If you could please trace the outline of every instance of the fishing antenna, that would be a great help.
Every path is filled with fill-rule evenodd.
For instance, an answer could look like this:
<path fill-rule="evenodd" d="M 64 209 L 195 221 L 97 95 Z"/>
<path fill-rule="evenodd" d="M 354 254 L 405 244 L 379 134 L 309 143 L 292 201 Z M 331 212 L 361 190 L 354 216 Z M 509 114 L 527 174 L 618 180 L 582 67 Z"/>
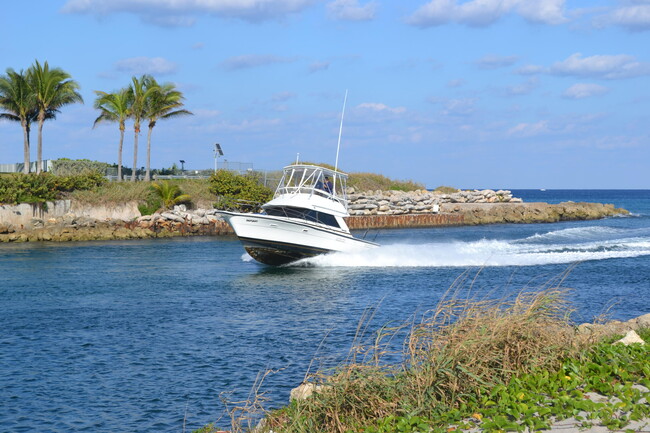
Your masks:
<path fill-rule="evenodd" d="M 340 146 L 341 140 L 343 121 L 348 92 L 348 90 L 346 89 L 341 117 L 339 133 L 337 147 L 336 159 L 335 164 L 335 171 L 339 170 L 338 169 L 338 163 Z"/>

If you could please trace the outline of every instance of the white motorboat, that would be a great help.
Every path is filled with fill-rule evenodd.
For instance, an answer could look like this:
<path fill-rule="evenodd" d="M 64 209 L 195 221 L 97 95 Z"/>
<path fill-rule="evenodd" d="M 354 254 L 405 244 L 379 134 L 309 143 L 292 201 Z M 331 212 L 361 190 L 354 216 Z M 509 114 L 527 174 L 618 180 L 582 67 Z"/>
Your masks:
<path fill-rule="evenodd" d="M 294 164 L 284 168 L 283 175 L 272 200 L 262 205 L 263 213 L 254 214 L 225 211 L 219 211 L 220 215 L 230 224 L 249 255 L 259 262 L 270 265 L 281 265 L 305 258 L 332 252 L 346 252 L 378 247 L 376 243 L 357 238 L 352 235 L 344 219 L 349 215 L 347 207 L 347 175 L 343 173 L 323 167 L 305 164 Z"/>

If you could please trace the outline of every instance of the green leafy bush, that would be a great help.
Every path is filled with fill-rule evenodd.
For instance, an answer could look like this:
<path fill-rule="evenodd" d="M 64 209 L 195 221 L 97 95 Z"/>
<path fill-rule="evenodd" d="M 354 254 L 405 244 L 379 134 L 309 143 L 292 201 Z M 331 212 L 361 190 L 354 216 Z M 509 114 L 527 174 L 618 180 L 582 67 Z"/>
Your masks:
<path fill-rule="evenodd" d="M 170 208 L 181 203 L 189 202 L 192 198 L 187 194 L 183 193 L 178 185 L 165 181 L 160 182 L 153 182 L 151 186 L 155 196 L 162 204 L 163 208 Z"/>
<path fill-rule="evenodd" d="M 153 214 L 163 207 L 161 199 L 157 197 L 156 198 L 153 193 L 148 196 L 145 204 L 138 204 L 138 209 L 142 215 L 151 215 Z"/>
<path fill-rule="evenodd" d="M 217 200 L 215 207 L 220 209 L 246 211 L 255 211 L 259 209 L 262 204 L 270 200 L 273 194 L 272 190 L 260 184 L 258 179 L 255 174 L 244 176 L 240 175 L 224 170 L 220 170 L 210 178 L 210 192 L 217 196 Z"/>
<path fill-rule="evenodd" d="M 86 159 L 73 160 L 64 158 L 53 161 L 52 173 L 59 176 L 72 176 L 91 173 L 100 173 L 101 175 L 105 174 L 107 169 L 112 166 L 103 162 L 93 161 Z"/>
<path fill-rule="evenodd" d="M 434 191 L 434 192 L 442 194 L 450 194 L 455 193 L 461 191 L 458 189 L 453 187 L 445 186 L 438 186 Z"/>
<path fill-rule="evenodd" d="M 57 190 L 63 192 L 69 192 L 77 190 L 92 190 L 107 183 L 107 179 L 100 173 L 95 171 L 96 172 L 87 172 L 83 174 L 64 176 L 56 176 L 55 179 Z"/>
<path fill-rule="evenodd" d="M 56 176 L 50 173 L 32 174 L 34 173 L 26 174 L 19 173 L 6 176 L 0 177 L 0 203 L 12 204 L 25 203 L 42 203 L 60 198 L 62 194 L 68 192 L 76 190 L 88 190 L 93 189 L 105 183 L 106 179 L 101 174 L 94 172 L 89 172 L 83 175 L 65 176 Z"/>

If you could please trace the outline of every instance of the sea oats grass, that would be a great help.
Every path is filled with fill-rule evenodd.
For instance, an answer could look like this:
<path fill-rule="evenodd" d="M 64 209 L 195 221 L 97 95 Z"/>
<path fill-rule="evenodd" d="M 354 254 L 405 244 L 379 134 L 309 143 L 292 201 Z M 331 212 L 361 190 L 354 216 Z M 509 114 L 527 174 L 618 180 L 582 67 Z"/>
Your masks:
<path fill-rule="evenodd" d="M 461 287 L 452 287 L 435 309 L 423 315 L 420 320 L 399 326 L 385 327 L 376 333 L 367 345 L 359 344 L 371 318 L 366 316 L 357 330 L 357 340 L 346 362 L 332 370 L 324 370 L 310 375 L 309 381 L 321 387 L 311 397 L 293 402 L 285 408 L 267 414 L 265 429 L 277 432 L 365 432 L 369 433 L 445 431 L 479 426 L 487 431 L 538 429 L 548 427 L 551 420 L 577 416 L 589 424 L 587 410 L 593 419 L 606 416 L 609 409 L 584 402 L 584 386 L 594 388 L 594 383 L 609 383 L 611 374 L 619 371 L 606 368 L 600 373 L 593 374 L 595 362 L 586 362 L 601 350 L 610 351 L 598 361 L 602 365 L 608 365 L 623 352 L 633 350 L 623 346 L 605 350 L 577 331 L 570 318 L 573 311 L 568 298 L 569 290 L 561 287 L 564 274 L 535 289 L 527 289 L 501 299 L 461 298 Z M 645 395 L 641 392 L 616 392 L 612 387 L 600 387 L 601 391 L 608 391 L 626 398 L 630 408 Z M 639 364 L 628 379 L 634 383 L 641 381 L 648 368 Z M 646 352 L 628 356 L 628 364 L 633 365 L 648 356 L 646 348 Z M 402 351 L 396 363 L 395 342 L 398 335 L 403 337 Z M 643 417 L 646 412 L 638 408 L 633 410 L 636 418 Z M 460 279 L 459 285 L 466 283 L 466 276 Z"/>
<path fill-rule="evenodd" d="M 431 432 L 438 433 L 477 429 L 487 432 L 547 430 L 555 422 L 568 419 L 579 428 L 587 428 L 597 424 L 616 430 L 626 429 L 631 423 L 638 429 L 648 425 L 647 420 L 650 416 L 650 348 L 646 345 L 613 344 L 615 336 L 595 341 L 592 335 L 579 332 L 570 319 L 573 312 L 568 297 L 570 291 L 561 285 L 570 269 L 535 289 L 528 289 L 497 299 L 467 295 L 475 284 L 467 272 L 462 275 L 432 311 L 401 325 L 387 325 L 375 332 L 369 332 L 377 308 L 368 309 L 358 324 L 353 346 L 344 362 L 333 368 L 324 368 L 305 376 L 313 392 L 309 397 L 294 400 L 279 410 L 265 411 L 256 392 L 245 404 L 238 403 L 230 429 L 234 432 L 316 433 L 320 432 L 355 433 Z M 650 340 L 650 329 L 640 329 L 639 333 L 646 341 Z M 252 421 L 265 417 L 260 424 Z"/>

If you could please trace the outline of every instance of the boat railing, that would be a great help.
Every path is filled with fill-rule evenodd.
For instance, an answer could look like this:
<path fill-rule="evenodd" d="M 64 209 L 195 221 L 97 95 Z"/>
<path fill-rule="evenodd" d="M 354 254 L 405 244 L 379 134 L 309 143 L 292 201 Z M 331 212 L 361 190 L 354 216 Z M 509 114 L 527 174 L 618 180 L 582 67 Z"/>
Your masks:
<path fill-rule="evenodd" d="M 317 166 L 307 165 L 294 165 L 285 167 L 283 176 L 276 190 L 275 196 L 283 195 L 298 194 L 317 195 L 341 203 L 347 210 L 347 204 L 346 183 L 347 175 L 333 170 Z"/>

